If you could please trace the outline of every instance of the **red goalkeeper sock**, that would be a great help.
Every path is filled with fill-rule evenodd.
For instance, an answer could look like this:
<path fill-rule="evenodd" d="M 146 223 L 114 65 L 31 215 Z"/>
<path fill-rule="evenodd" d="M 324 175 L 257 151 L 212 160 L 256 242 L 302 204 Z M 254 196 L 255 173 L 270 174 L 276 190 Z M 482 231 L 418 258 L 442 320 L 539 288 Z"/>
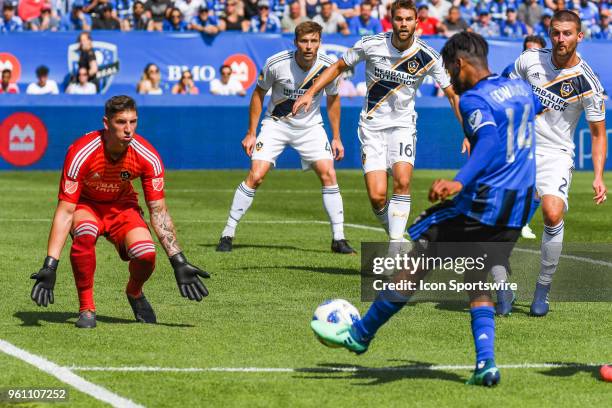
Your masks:
<path fill-rule="evenodd" d="M 98 235 L 98 227 L 93 222 L 85 221 L 76 226 L 73 232 L 73 242 L 70 253 L 70 258 L 78 294 L 80 306 L 79 311 L 90 310 L 95 312 L 95 305 L 93 297 L 94 274 L 96 266 L 96 258 L 95 247 Z"/>
<path fill-rule="evenodd" d="M 149 278 L 154 271 L 156 255 L 154 243 L 148 239 L 144 241 L 138 241 L 132 244 L 128 249 L 128 254 L 130 258 L 129 267 L 130 277 L 126 289 L 126 293 L 130 296 L 134 298 L 140 297 L 142 293 L 142 288 L 144 284 Z"/>

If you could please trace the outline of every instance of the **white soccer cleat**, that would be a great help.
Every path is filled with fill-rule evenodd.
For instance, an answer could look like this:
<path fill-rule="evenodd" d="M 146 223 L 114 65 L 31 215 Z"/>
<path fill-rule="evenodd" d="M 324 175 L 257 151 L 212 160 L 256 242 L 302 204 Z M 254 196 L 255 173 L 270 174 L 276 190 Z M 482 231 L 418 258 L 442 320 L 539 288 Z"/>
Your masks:
<path fill-rule="evenodd" d="M 526 239 L 536 239 L 536 235 L 535 234 L 529 226 L 528 224 L 524 226 L 521 231 L 521 236 Z"/>

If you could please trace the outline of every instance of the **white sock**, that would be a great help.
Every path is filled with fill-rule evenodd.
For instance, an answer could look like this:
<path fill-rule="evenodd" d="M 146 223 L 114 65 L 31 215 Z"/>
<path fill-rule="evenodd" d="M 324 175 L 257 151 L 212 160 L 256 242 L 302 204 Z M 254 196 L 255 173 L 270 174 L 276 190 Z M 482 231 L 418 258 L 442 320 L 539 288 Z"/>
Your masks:
<path fill-rule="evenodd" d="M 379 210 L 374 208 L 372 208 L 374 214 L 379 221 L 386 232 L 388 234 L 389 234 L 389 230 L 388 215 L 387 216 L 388 208 L 388 203 L 389 205 L 388 201 L 383 208 Z"/>
<path fill-rule="evenodd" d="M 564 223 L 562 220 L 558 225 L 550 227 L 545 225 L 542 237 L 541 250 L 541 268 L 537 283 L 544 285 L 550 285 L 552 281 L 552 276 L 556 271 L 562 250 L 562 245 L 564 233 Z"/>
<path fill-rule="evenodd" d="M 402 241 L 403 239 L 410 211 L 411 203 L 411 199 L 410 195 L 393 194 L 388 206 L 388 224 L 390 241 Z"/>
<path fill-rule="evenodd" d="M 493 277 L 495 283 L 499 283 L 506 282 L 508 281 L 508 277 L 506 268 L 502 265 L 494 265 L 491 270 L 491 273 Z"/>
<path fill-rule="evenodd" d="M 256 190 L 249 187 L 243 182 L 237 188 L 231 205 L 228 219 L 225 227 L 222 233 L 222 237 L 225 236 L 234 237 L 236 228 L 240 220 L 252 204 Z"/>
<path fill-rule="evenodd" d="M 338 185 L 333 185 L 331 186 L 323 186 L 322 188 L 323 204 L 331 225 L 333 237 L 334 240 L 338 240 L 345 239 L 343 225 L 344 221 L 343 202 Z"/>

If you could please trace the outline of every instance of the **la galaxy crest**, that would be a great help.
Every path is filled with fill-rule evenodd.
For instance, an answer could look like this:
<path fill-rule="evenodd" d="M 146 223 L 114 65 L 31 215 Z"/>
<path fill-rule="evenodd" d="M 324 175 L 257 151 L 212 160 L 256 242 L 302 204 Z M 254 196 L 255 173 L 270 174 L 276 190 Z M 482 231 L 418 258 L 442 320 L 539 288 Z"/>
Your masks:
<path fill-rule="evenodd" d="M 260 151 L 262 149 L 263 145 L 264 144 L 260 141 L 258 141 L 255 146 L 256 151 Z"/>
<path fill-rule="evenodd" d="M 560 93 L 561 97 L 566 98 L 571 95 L 574 91 L 574 88 L 571 82 L 563 82 L 560 88 Z"/>
<path fill-rule="evenodd" d="M 418 70 L 419 68 L 419 64 L 418 60 L 409 60 L 407 66 L 407 70 L 410 74 L 414 75 Z"/>

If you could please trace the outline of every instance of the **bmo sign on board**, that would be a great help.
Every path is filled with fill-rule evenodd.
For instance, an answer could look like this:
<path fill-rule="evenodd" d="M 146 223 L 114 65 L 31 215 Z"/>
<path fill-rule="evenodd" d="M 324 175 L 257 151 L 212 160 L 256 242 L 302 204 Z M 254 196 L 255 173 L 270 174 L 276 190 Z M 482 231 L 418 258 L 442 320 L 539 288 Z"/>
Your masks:
<path fill-rule="evenodd" d="M 244 89 L 248 89 L 255 81 L 257 74 L 257 67 L 251 58 L 244 54 L 234 54 L 227 57 L 224 61 L 223 65 L 227 65 L 231 67 L 233 72 L 233 77 L 240 81 Z M 194 81 L 198 82 L 202 81 L 209 82 L 216 78 L 218 68 L 211 65 L 196 65 L 192 66 L 184 65 L 168 65 L 168 80 L 172 82 L 179 81 L 183 71 L 191 71 Z"/>
<path fill-rule="evenodd" d="M 0 156 L 9 163 L 15 166 L 23 167 L 31 165 L 37 162 L 45 153 L 47 146 L 47 130 L 43 122 L 35 115 L 25 112 L 18 112 L 7 117 L 0 125 Z"/>

